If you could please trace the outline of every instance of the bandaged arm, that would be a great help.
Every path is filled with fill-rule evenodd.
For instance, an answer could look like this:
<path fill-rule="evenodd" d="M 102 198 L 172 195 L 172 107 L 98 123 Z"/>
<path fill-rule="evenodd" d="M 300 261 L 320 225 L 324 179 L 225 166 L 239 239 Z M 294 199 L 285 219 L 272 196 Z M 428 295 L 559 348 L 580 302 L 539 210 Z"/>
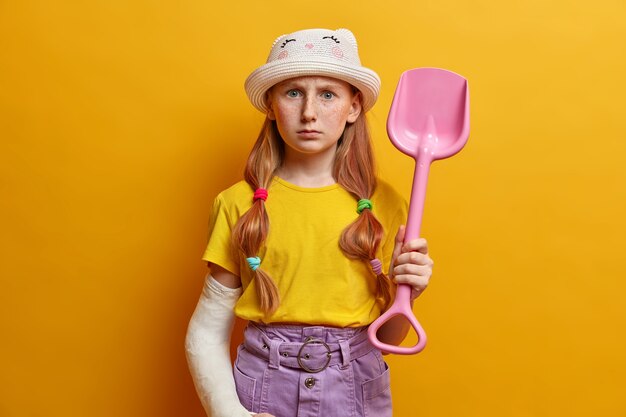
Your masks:
<path fill-rule="evenodd" d="M 211 275 L 207 274 L 202 294 L 189 324 L 186 336 L 185 345 L 187 360 L 197 393 L 207 414 L 212 417 L 250 417 L 252 413 L 248 412 L 241 404 L 237 396 L 230 357 L 230 339 L 235 317 L 233 308 L 242 291 L 241 287 L 234 289 L 226 287 L 215 280 Z"/>

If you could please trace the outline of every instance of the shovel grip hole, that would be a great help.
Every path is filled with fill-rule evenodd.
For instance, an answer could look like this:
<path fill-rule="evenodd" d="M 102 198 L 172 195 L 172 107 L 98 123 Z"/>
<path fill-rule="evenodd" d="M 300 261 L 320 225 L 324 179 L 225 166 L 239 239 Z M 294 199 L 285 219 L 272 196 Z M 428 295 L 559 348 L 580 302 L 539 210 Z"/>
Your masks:
<path fill-rule="evenodd" d="M 402 354 L 406 355 L 418 353 L 425 348 L 426 340 L 426 334 L 414 315 L 412 311 L 409 297 L 403 294 L 410 294 L 410 287 L 409 292 L 405 291 L 398 291 L 396 298 L 392 306 L 383 314 L 369 326 L 368 335 L 371 343 L 377 348 L 384 352 L 398 354 Z M 407 320 L 415 332 L 417 337 L 417 341 L 415 345 L 411 347 L 392 345 L 382 342 L 378 338 L 378 332 L 383 325 L 397 316 L 401 316 Z"/>

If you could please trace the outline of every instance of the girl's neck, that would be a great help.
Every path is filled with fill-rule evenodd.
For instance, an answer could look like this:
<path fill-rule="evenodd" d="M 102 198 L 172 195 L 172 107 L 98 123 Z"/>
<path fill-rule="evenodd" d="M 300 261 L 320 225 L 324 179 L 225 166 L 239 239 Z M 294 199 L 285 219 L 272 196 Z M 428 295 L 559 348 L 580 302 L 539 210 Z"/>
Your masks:
<path fill-rule="evenodd" d="M 311 188 L 320 187 L 335 184 L 336 180 L 333 176 L 334 156 L 323 158 L 300 157 L 297 155 L 290 155 L 286 152 L 285 157 L 281 166 L 276 173 L 279 177 L 297 186 Z"/>

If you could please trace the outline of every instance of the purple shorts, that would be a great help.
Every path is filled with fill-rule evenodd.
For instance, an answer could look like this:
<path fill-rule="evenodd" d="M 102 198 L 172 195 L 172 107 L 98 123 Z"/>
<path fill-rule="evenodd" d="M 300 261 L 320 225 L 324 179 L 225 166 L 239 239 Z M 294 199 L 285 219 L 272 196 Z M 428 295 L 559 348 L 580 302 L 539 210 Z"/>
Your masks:
<path fill-rule="evenodd" d="M 278 417 L 392 417 L 389 370 L 379 350 L 373 347 L 367 338 L 367 328 L 338 328 L 317 326 L 275 325 L 268 326 L 250 322 L 245 330 L 243 344 L 239 346 L 234 368 L 234 376 L 239 398 L 243 406 L 256 413 L 266 412 Z"/>

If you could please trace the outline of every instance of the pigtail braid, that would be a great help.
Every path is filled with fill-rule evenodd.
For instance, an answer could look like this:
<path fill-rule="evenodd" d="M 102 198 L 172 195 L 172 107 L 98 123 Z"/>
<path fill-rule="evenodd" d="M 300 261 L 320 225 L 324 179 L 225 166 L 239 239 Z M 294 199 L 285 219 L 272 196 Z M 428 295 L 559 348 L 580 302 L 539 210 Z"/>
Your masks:
<path fill-rule="evenodd" d="M 244 173 L 244 178 L 253 190 L 261 188 L 268 188 L 274 176 L 275 171 L 281 164 L 284 150 L 275 125 L 267 118 L 249 156 Z M 269 232 L 269 219 L 265 207 L 264 199 L 259 198 L 254 200 L 250 209 L 240 217 L 233 230 L 232 236 L 234 245 L 239 251 L 241 256 L 245 259 L 257 256 L 265 241 Z M 276 311 L 280 302 L 278 290 L 270 275 L 260 266 L 251 269 L 261 310 L 269 315 Z"/>
<path fill-rule="evenodd" d="M 337 181 L 341 185 L 358 200 L 371 198 L 377 185 L 374 169 L 374 158 L 369 133 L 364 115 L 360 115 L 355 122 L 346 126 L 341 140 L 338 145 L 334 167 L 334 175 Z M 344 254 L 351 259 L 358 259 L 368 263 L 377 257 L 377 253 L 384 234 L 383 227 L 370 208 L 364 208 L 356 220 L 345 228 L 340 238 L 339 245 Z M 376 299 L 382 309 L 386 309 L 390 305 L 392 284 L 390 278 L 378 267 L 374 273 L 377 279 L 377 290 Z"/>

